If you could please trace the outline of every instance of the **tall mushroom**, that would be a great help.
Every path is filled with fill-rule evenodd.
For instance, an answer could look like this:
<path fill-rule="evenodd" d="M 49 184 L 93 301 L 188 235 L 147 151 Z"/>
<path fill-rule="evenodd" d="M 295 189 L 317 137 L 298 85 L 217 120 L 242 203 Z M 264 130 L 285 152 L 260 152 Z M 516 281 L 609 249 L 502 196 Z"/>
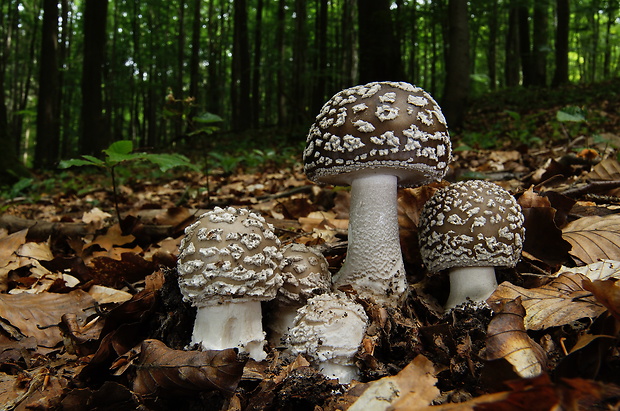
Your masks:
<path fill-rule="evenodd" d="M 494 183 L 477 180 L 470 180 L 456 183 L 437 191 L 425 204 L 421 214 L 419 226 L 419 240 L 421 256 L 425 265 L 431 273 L 449 269 L 450 293 L 444 308 L 450 309 L 468 300 L 485 301 L 497 287 L 494 267 L 514 267 L 520 258 L 524 239 L 524 217 L 518 204 L 513 196 L 506 190 Z"/>
<path fill-rule="evenodd" d="M 335 287 L 350 284 L 361 296 L 373 298 L 380 304 L 395 305 L 404 294 L 407 286 L 400 246 L 397 216 L 397 187 L 421 185 L 444 178 L 451 156 L 451 145 L 445 120 L 440 108 L 433 98 L 422 89 L 403 82 L 374 82 L 340 91 L 325 104 L 310 129 L 303 157 L 306 173 L 309 179 L 320 184 L 351 185 L 351 200 L 347 255 L 344 265 L 334 277 Z"/>
<path fill-rule="evenodd" d="M 281 258 L 280 243 L 271 226 L 261 216 L 246 209 L 217 208 L 202 215 L 199 220 L 187 228 L 181 244 L 178 262 L 179 286 L 184 298 L 198 308 L 191 341 L 208 350 L 218 350 L 237 347 L 240 351 L 249 353 L 250 357 L 258 361 L 267 358 L 264 351 L 265 335 L 262 325 L 261 301 L 273 300 L 282 282 L 279 266 Z"/>

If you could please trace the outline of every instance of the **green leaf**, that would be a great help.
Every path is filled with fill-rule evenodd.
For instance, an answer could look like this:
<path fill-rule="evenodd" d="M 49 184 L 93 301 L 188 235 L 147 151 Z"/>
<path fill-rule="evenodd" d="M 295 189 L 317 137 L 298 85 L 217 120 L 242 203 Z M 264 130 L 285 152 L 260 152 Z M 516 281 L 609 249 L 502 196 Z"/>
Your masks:
<path fill-rule="evenodd" d="M 106 163 L 110 166 L 114 166 L 118 164 L 118 163 L 139 160 L 144 160 L 147 153 L 121 153 L 109 152 L 106 158 Z"/>
<path fill-rule="evenodd" d="M 107 155 L 111 155 L 112 153 L 119 154 L 128 154 L 132 152 L 133 148 L 133 142 L 130 140 L 120 140 L 111 144 L 108 148 L 102 151 Z"/>
<path fill-rule="evenodd" d="M 105 163 L 101 160 L 91 156 L 83 156 L 83 159 L 76 159 L 62 160 L 59 164 L 59 168 L 64 169 L 69 168 L 75 166 L 79 167 L 82 166 L 90 166 L 105 167 Z"/>
<path fill-rule="evenodd" d="M 191 163 L 191 161 L 186 157 L 180 154 L 147 154 L 145 159 L 159 166 L 159 167 L 162 172 L 166 172 L 170 169 L 178 167 L 188 167 L 196 171 L 200 171 L 199 167 Z"/>
<path fill-rule="evenodd" d="M 585 121 L 585 117 L 583 111 L 578 107 L 567 107 L 558 111 L 556 115 L 557 120 L 561 122 L 581 122 Z"/>
<path fill-rule="evenodd" d="M 208 112 L 204 112 L 193 118 L 193 121 L 198 123 L 209 124 L 214 123 L 223 122 L 223 119 L 219 116 L 215 114 Z"/>

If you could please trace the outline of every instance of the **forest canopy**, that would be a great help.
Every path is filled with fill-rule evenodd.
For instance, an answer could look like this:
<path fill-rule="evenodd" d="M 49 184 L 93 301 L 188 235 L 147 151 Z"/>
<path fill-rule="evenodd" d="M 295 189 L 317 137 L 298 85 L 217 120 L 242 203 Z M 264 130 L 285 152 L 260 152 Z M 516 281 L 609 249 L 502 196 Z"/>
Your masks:
<path fill-rule="evenodd" d="M 72 0 L 0 1 L 1 54 L 0 59 L 0 140 L 3 144 L 4 182 L 23 171 L 22 165 L 34 168 L 54 168 L 59 160 L 83 154 L 97 155 L 114 140 L 133 140 L 135 147 L 167 148 L 213 132 L 252 133 L 269 145 L 280 139 L 289 143 L 303 141 L 309 124 L 324 102 L 338 90 L 359 83 L 380 80 L 406 81 L 424 88 L 441 102 L 452 130 L 462 127 L 464 113 L 473 98 L 498 89 L 555 87 L 569 83 L 591 83 L 618 77 L 620 70 L 620 1 L 518 0 L 469 1 L 459 0 L 329 0 L 182 0 L 176 1 Z"/>

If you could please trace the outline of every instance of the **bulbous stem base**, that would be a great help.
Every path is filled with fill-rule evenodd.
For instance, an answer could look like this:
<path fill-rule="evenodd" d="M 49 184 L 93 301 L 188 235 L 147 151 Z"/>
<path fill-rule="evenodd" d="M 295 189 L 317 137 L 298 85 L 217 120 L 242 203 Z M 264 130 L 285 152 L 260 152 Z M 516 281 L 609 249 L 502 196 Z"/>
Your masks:
<path fill-rule="evenodd" d="M 476 301 L 484 301 L 496 290 L 498 285 L 496 279 L 494 267 L 461 267 L 459 268 L 454 268 L 449 271 L 450 287 L 450 294 L 445 306 L 446 310 L 451 309 L 469 300 Z"/>

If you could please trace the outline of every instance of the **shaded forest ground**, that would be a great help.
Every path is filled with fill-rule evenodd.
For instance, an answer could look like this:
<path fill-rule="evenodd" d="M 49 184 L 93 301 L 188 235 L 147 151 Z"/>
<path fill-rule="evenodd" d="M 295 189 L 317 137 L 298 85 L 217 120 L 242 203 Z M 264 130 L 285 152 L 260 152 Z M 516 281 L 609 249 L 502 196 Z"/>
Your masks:
<path fill-rule="evenodd" d="M 421 409 L 434 399 L 436 404 L 460 401 L 473 410 L 475 400 L 496 406 L 520 403 L 531 409 L 549 409 L 556 404 L 567 409 L 617 409 L 620 400 L 619 307 L 616 260 L 620 260 L 620 225 L 615 217 L 620 203 L 620 166 L 616 160 L 620 146 L 620 79 L 602 84 L 566 87 L 560 90 L 524 90 L 498 92 L 472 102 L 464 130 L 452 132 L 455 160 L 448 179 L 483 178 L 495 181 L 517 195 L 529 221 L 524 258 L 515 270 L 500 270 L 498 282 L 507 281 L 494 299 L 519 296 L 526 309 L 545 292 L 555 301 L 541 308 L 545 322 L 540 323 L 524 314 L 520 323 L 503 326 L 511 341 L 526 330 L 529 340 L 521 341 L 520 350 L 542 350 L 544 376 L 525 380 L 505 353 L 489 353 L 489 321 L 520 310 L 514 306 L 477 311 L 457 310 L 446 317 L 440 307 L 447 295 L 445 278 L 426 276 L 417 251 L 417 221 L 422 204 L 442 184 L 399 192 L 401 239 L 412 292 L 399 309 L 386 311 L 362 300 L 372 322 L 358 359 L 363 382 L 348 389 L 321 377 L 300 358 L 289 358 L 277 347 L 270 347 L 270 357 L 263 363 L 223 360 L 241 379 L 235 392 L 233 377 L 219 375 L 213 359 L 207 360 L 210 380 L 182 390 L 178 384 L 144 383 L 150 377 L 169 377 L 162 368 L 179 370 L 184 361 L 176 355 L 166 367 L 151 364 L 138 354 L 148 348 L 141 342 L 157 338 L 173 349 L 183 349 L 191 333 L 192 310 L 181 302 L 174 278 L 176 252 L 184 228 L 203 210 L 218 205 L 246 206 L 261 212 L 276 228 L 281 240 L 320 246 L 334 271 L 341 265 L 346 249 L 348 190 L 316 186 L 305 179 L 299 161 L 305 135 L 287 146 L 261 147 L 244 139 L 211 137 L 211 151 L 209 175 L 180 169 L 163 174 L 147 163 L 117 166 L 119 209 L 123 217 L 121 226 L 114 219 L 114 197 L 109 177 L 96 170 L 49 171 L 4 189 L 1 220 L 0 322 L 0 401 L 17 409 L 91 409 L 95 407 L 121 409 L 316 409 L 343 409 L 358 401 L 362 405 L 370 382 L 393 375 L 399 387 L 414 368 L 434 377 L 409 390 L 425 392 L 430 399 L 411 399 L 399 409 Z M 601 258 L 608 260 L 611 271 L 593 266 Z M 603 231 L 611 240 L 594 252 Z M 592 289 L 583 289 L 585 280 L 595 284 Z M 587 239 L 574 239 L 577 230 Z M 600 280 L 609 286 L 597 289 Z"/>

